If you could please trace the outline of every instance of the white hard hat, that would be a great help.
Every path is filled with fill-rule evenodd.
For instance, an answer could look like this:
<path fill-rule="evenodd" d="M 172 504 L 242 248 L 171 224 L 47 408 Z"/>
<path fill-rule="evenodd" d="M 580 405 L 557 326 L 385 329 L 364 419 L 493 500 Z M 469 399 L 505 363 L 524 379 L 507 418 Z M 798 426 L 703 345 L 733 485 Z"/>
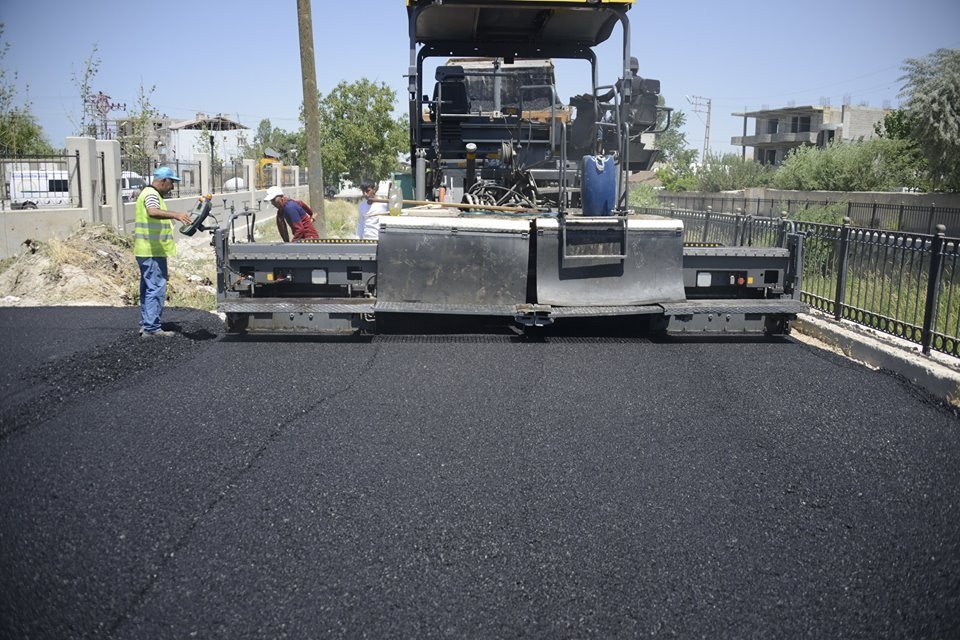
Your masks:
<path fill-rule="evenodd" d="M 281 187 L 277 186 L 270 186 L 267 190 L 263 200 L 268 202 L 272 202 L 272 200 L 279 196 L 283 196 L 284 195 Z"/>

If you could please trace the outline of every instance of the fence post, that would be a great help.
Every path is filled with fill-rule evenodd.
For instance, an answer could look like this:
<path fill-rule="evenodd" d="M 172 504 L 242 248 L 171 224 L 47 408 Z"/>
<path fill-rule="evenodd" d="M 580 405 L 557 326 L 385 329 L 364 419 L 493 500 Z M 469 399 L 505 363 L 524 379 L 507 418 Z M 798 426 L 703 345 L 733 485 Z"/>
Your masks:
<path fill-rule="evenodd" d="M 707 241 L 710 223 L 710 219 L 712 210 L 712 206 L 706 206 L 704 226 L 702 234 L 702 243 L 706 243 Z"/>
<path fill-rule="evenodd" d="M 877 204 L 875 200 L 872 205 L 871 222 L 870 227 L 876 230 L 878 221 L 877 220 Z"/>
<path fill-rule="evenodd" d="M 841 229 L 840 244 L 838 259 L 837 276 L 838 277 L 836 290 L 835 301 L 834 318 L 839 321 L 842 317 L 842 305 L 845 298 L 846 280 L 846 266 L 847 262 L 851 219 L 845 216 Z"/>
<path fill-rule="evenodd" d="M 847 212 L 845 217 L 851 219 L 852 221 L 852 202 L 848 202 L 847 205 Z"/>
<path fill-rule="evenodd" d="M 930 353 L 933 335 L 933 324 L 938 305 L 940 286 L 942 276 L 941 269 L 943 244 L 946 228 L 941 224 L 936 226 L 936 232 L 931 247 L 931 256 L 928 277 L 926 300 L 921 338 L 922 351 L 925 355 Z"/>
<path fill-rule="evenodd" d="M 897 227 L 897 231 L 903 231 L 904 204 L 901 202 L 899 206 L 898 217 Z"/>
<path fill-rule="evenodd" d="M 740 236 L 740 228 L 742 216 L 742 208 L 736 208 L 735 213 L 735 222 L 733 238 L 733 246 L 740 246 L 742 243 Z"/>
<path fill-rule="evenodd" d="M 80 165 L 80 152 L 78 148 L 75 152 L 75 165 L 77 169 L 77 175 L 78 207 L 83 208 L 83 198 L 82 183 Z"/>

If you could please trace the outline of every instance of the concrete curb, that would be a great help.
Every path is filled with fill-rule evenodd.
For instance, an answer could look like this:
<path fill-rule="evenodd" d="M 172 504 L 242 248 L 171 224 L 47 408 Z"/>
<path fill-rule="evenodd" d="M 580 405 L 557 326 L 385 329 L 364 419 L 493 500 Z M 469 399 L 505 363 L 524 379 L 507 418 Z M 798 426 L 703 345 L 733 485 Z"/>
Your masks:
<path fill-rule="evenodd" d="M 918 345 L 876 332 L 847 321 L 838 321 L 823 314 L 801 314 L 793 324 L 794 332 L 792 336 L 801 342 L 840 353 L 845 356 L 873 368 L 886 370 L 899 375 L 935 397 L 956 407 L 960 407 L 960 363 L 940 354 L 923 355 Z"/>

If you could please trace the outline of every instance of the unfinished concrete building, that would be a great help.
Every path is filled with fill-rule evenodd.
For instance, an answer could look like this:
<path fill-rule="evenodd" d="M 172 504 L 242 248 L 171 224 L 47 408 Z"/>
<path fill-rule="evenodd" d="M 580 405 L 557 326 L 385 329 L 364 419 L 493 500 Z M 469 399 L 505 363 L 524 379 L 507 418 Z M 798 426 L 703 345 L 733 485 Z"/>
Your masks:
<path fill-rule="evenodd" d="M 731 144 L 742 148 L 743 158 L 751 157 L 762 164 L 779 165 L 791 150 L 802 145 L 814 145 L 822 147 L 834 141 L 853 141 L 875 137 L 874 124 L 881 122 L 889 109 L 864 106 L 845 105 L 838 107 L 811 105 L 758 110 L 731 114 L 743 118 L 743 135 L 732 137 Z M 754 119 L 753 134 L 749 134 L 748 119 Z M 752 155 L 748 154 L 747 147 L 753 147 Z"/>

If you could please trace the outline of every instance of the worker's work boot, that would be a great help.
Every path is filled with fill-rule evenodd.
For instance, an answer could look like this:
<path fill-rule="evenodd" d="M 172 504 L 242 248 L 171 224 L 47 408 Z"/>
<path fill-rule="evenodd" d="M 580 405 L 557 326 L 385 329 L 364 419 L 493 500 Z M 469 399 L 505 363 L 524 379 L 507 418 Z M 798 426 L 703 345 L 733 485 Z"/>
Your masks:
<path fill-rule="evenodd" d="M 151 332 L 145 331 L 141 331 L 140 338 L 164 338 L 176 336 L 176 332 L 164 330 L 163 329 Z"/>

